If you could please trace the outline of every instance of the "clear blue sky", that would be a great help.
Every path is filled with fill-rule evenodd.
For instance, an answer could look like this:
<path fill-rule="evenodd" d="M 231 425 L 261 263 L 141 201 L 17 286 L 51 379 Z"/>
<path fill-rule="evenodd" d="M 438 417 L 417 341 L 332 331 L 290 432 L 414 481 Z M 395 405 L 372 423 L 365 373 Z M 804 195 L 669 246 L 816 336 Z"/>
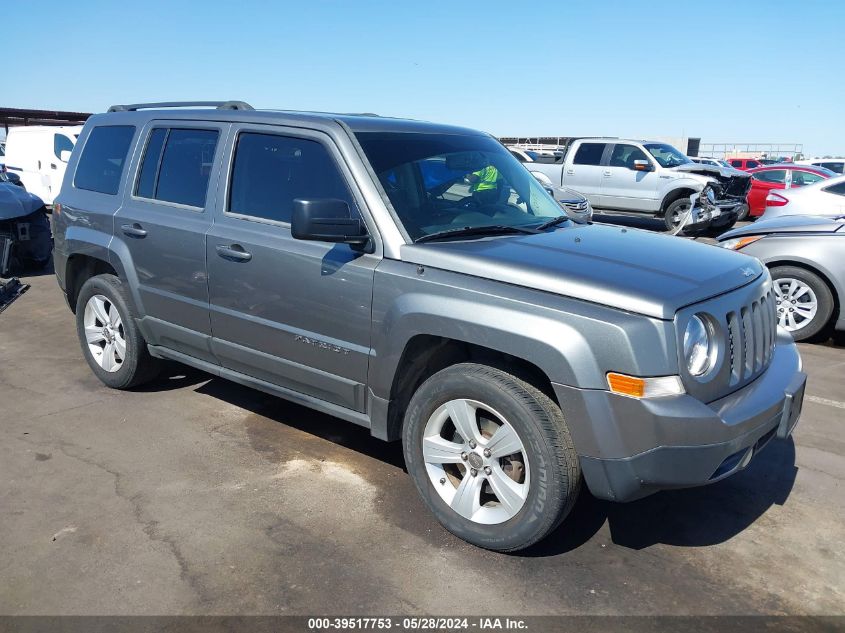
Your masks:
<path fill-rule="evenodd" d="M 842 28 L 845 23 L 845 2 L 805 0 L 615 1 L 518 0 L 471 2 L 383 0 L 281 2 L 250 0 L 142 0 L 138 2 L 33 0 L 19 3 L 5 19 L 3 46 L 7 72 L 0 83 L 0 106 L 100 111 L 117 102 L 198 99 L 243 99 L 258 107 L 370 112 L 468 125 L 499 135 L 697 135 L 707 142 L 803 142 L 807 154 L 845 154 Z"/>

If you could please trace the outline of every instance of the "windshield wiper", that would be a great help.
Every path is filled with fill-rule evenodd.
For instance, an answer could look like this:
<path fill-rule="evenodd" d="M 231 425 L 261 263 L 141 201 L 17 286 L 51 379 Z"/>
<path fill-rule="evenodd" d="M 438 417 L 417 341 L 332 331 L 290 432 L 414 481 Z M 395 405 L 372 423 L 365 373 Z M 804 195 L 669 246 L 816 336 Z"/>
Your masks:
<path fill-rule="evenodd" d="M 541 224 L 536 227 L 536 230 L 541 231 L 558 225 L 570 219 L 567 215 L 564 214 Z"/>
<path fill-rule="evenodd" d="M 536 234 L 537 230 L 523 227 L 502 225 L 485 225 L 487 226 L 467 227 L 459 228 L 440 231 L 423 236 L 414 241 L 420 243 L 458 237 L 485 236 L 492 235 L 515 234 L 515 233 L 526 234 Z"/>

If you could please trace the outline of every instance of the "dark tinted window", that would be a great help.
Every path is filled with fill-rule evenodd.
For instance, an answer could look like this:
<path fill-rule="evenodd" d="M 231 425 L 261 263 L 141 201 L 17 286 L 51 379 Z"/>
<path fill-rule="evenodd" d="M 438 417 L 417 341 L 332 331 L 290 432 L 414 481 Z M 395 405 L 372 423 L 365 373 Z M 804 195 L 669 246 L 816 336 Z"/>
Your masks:
<path fill-rule="evenodd" d="M 171 129 L 167 137 L 164 150 L 161 158 L 154 199 L 198 207 L 204 207 L 210 174 L 212 167 L 219 132 L 215 130 L 195 129 Z"/>
<path fill-rule="evenodd" d="M 135 126 L 100 126 L 93 129 L 85 144 L 76 172 L 74 180 L 74 186 L 79 189 L 83 189 L 113 195 L 118 191 L 123 168 L 131 142 L 135 132 Z"/>
<path fill-rule="evenodd" d="M 63 134 L 54 134 L 54 154 L 56 158 L 61 158 L 61 151 L 73 151 L 74 144 L 69 137 Z"/>
<path fill-rule="evenodd" d="M 843 162 L 829 162 L 827 163 L 814 163 L 820 166 L 826 168 L 840 174 L 844 173 L 843 172 Z"/>
<path fill-rule="evenodd" d="M 785 184 L 786 176 L 786 170 L 767 170 L 752 174 L 752 178 L 759 181 L 770 183 L 776 183 Z"/>
<path fill-rule="evenodd" d="M 167 130 L 163 128 L 156 128 L 151 132 L 145 152 L 136 188 L 135 194 L 140 197 L 151 198 L 155 198 L 155 184 L 165 139 L 167 134 Z"/>
<path fill-rule="evenodd" d="M 231 179 L 229 212 L 281 222 L 290 222 L 294 199 L 338 198 L 348 202 L 351 210 L 355 209 L 354 202 L 336 165 L 324 146 L 318 142 L 311 140 L 256 133 L 242 133 L 238 139 Z"/>
<path fill-rule="evenodd" d="M 735 167 L 736 168 L 741 168 L 743 164 L 741 160 L 731 160 L 730 162 L 731 166 Z"/>
<path fill-rule="evenodd" d="M 823 190 L 828 193 L 845 196 L 845 182 L 841 182 L 824 188 Z"/>
<path fill-rule="evenodd" d="M 755 160 L 749 160 L 747 163 L 747 168 L 753 168 L 762 166 L 763 165 L 759 162 Z"/>
<path fill-rule="evenodd" d="M 635 146 L 623 144 L 618 144 L 614 146 L 609 162 L 609 166 L 620 167 L 624 167 L 633 169 L 635 160 L 642 160 L 648 162 L 648 159 L 643 151 Z"/>
<path fill-rule="evenodd" d="M 604 143 L 584 143 L 578 149 L 574 158 L 574 164 L 591 165 L 600 165 L 602 155 L 606 146 Z"/>

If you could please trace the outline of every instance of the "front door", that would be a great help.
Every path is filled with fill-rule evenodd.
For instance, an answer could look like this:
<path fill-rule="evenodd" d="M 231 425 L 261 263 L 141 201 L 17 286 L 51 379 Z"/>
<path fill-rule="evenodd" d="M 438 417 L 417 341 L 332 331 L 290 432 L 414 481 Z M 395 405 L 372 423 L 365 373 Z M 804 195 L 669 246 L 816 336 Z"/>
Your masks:
<path fill-rule="evenodd" d="M 317 132 L 255 125 L 238 127 L 226 152 L 231 158 L 226 181 L 219 187 L 226 197 L 208 234 L 207 255 L 213 350 L 225 367 L 260 380 L 358 412 L 366 410 L 366 380 L 370 350 L 371 310 L 374 270 L 381 258 L 354 250 L 350 245 L 296 240 L 291 236 L 290 223 L 293 199 L 339 198 L 347 201 L 354 214 L 364 204 L 351 186 L 352 179 L 330 138 Z"/>
<path fill-rule="evenodd" d="M 208 362 L 216 362 L 210 350 L 210 325 L 206 276 L 206 234 L 211 225 L 216 192 L 208 183 L 217 183 L 220 160 L 214 160 L 229 128 L 229 124 L 154 121 L 141 132 L 143 154 L 133 162 L 131 173 L 137 174 L 122 206 L 115 216 L 115 249 L 127 249 L 131 258 L 141 304 L 140 311 L 144 316 L 141 327 L 148 341 Z"/>
<path fill-rule="evenodd" d="M 659 210 L 658 192 L 660 181 L 654 162 L 638 147 L 633 144 L 613 144 L 608 161 L 602 172 L 601 203 L 604 207 L 630 210 L 653 211 Z M 646 161 L 653 171 L 639 171 L 634 169 L 634 165 L 637 160 Z"/>

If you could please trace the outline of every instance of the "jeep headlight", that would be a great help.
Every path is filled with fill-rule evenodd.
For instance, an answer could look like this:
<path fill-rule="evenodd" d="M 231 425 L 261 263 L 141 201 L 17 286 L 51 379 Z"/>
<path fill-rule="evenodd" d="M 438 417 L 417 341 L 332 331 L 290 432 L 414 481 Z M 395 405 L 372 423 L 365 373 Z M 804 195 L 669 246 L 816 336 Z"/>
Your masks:
<path fill-rule="evenodd" d="M 702 315 L 694 315 L 689 319 L 684 333 L 683 344 L 683 351 L 689 373 L 695 377 L 701 377 L 708 373 L 714 366 L 716 348 L 711 327 L 706 316 Z"/>

